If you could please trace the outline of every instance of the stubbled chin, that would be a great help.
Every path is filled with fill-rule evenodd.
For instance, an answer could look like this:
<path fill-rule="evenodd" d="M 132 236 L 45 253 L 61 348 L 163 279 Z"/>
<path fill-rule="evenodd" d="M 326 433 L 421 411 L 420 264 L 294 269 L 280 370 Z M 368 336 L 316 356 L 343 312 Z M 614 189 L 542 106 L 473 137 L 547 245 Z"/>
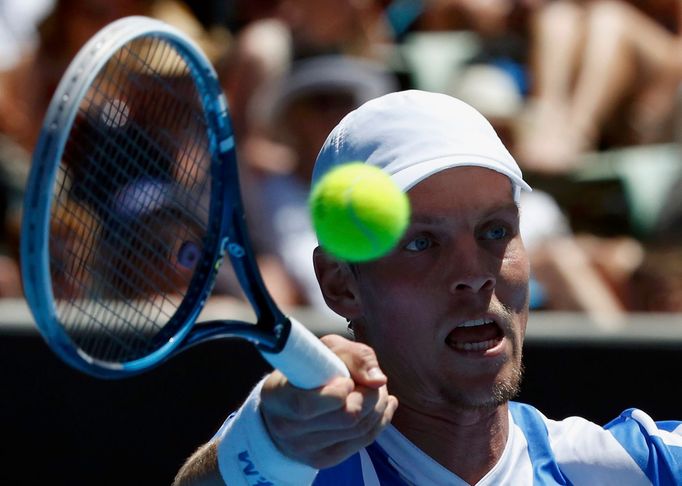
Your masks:
<path fill-rule="evenodd" d="M 479 379 L 467 384 L 466 382 L 458 386 L 451 386 L 444 393 L 446 398 L 451 405 L 464 409 L 480 409 L 492 407 L 496 407 L 505 403 L 517 396 L 519 392 L 522 375 L 522 368 L 515 364 L 511 368 L 505 367 L 502 376 L 498 375 L 486 384 Z"/>

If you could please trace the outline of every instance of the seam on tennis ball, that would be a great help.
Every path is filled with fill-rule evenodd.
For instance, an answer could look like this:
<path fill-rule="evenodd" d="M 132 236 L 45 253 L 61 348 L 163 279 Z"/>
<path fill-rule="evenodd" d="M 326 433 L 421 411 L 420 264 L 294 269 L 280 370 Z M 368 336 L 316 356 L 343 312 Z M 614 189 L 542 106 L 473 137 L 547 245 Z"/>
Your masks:
<path fill-rule="evenodd" d="M 349 216 L 359 230 L 366 238 L 372 247 L 373 251 L 376 252 L 380 249 L 380 246 L 377 238 L 371 230 L 362 223 L 362 221 L 357 214 L 352 203 L 352 194 L 356 185 L 363 177 L 362 175 L 358 175 L 354 179 L 349 187 L 344 192 L 345 205 Z"/>

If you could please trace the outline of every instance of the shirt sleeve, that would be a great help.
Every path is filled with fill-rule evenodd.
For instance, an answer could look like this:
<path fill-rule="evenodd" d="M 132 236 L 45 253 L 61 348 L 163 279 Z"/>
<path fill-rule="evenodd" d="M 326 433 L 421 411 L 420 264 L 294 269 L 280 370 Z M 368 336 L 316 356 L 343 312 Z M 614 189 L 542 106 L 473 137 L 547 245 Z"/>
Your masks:
<path fill-rule="evenodd" d="M 318 471 L 311 467 L 291 459 L 280 452 L 271 439 L 260 414 L 260 393 L 263 384 L 262 380 L 253 390 L 240 409 L 226 420 L 212 440 L 217 442 L 218 462 L 220 473 L 225 483 L 231 486 L 303 486 L 312 484 Z"/>
<path fill-rule="evenodd" d="M 676 421 L 668 421 L 656 422 L 648 415 L 639 409 L 627 409 L 618 418 L 608 424 L 604 428 L 609 431 L 644 472 L 653 485 L 682 484 L 682 422 Z"/>

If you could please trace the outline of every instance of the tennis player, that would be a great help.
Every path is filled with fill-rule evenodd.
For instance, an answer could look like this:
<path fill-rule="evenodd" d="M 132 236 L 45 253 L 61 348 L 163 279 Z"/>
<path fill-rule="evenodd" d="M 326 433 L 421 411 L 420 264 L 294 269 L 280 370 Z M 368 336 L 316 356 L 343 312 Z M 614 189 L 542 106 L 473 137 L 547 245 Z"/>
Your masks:
<path fill-rule="evenodd" d="M 412 207 L 411 225 L 398 247 L 388 256 L 370 263 L 352 266 L 335 260 L 317 248 L 313 257 L 320 287 L 329 307 L 349 320 L 356 341 L 328 335 L 323 341 L 346 362 L 353 378 L 332 380 L 327 386 L 309 392 L 295 388 L 276 370 L 257 385 L 240 409 L 226 420 L 213 439 L 190 458 L 178 475 L 176 484 L 283 485 L 534 485 L 561 484 L 602 485 L 682 485 L 682 422 L 656 422 L 641 410 L 629 409 L 604 427 L 576 417 L 553 421 L 531 406 L 511 401 L 518 391 L 522 372 L 522 348 L 528 316 L 529 263 L 519 231 L 519 194 L 529 190 L 516 163 L 487 121 L 471 107 L 446 95 L 407 90 L 372 100 L 346 116 L 328 137 L 315 165 L 314 181 L 338 164 L 359 160 L 383 168 L 408 194 Z"/>

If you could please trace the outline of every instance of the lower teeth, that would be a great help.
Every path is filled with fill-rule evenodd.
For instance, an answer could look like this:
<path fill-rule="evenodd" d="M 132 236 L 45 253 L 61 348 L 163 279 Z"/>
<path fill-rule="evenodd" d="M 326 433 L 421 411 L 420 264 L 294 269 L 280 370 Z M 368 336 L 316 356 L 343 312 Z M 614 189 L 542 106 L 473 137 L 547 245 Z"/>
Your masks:
<path fill-rule="evenodd" d="M 489 340 L 488 341 L 476 342 L 472 343 L 466 342 L 467 343 L 456 342 L 451 343 L 455 349 L 469 351 L 483 351 L 494 347 L 496 340 Z"/>

